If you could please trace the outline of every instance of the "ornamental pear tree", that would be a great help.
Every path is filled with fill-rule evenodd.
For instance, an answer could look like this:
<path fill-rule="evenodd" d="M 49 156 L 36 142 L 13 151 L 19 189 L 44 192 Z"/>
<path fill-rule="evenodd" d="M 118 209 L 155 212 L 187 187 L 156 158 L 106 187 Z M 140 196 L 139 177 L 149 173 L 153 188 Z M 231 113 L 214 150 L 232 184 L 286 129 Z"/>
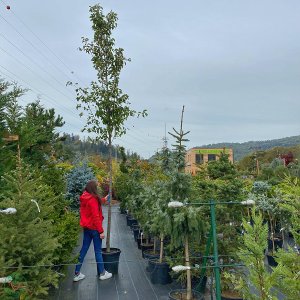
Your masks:
<path fill-rule="evenodd" d="M 87 120 L 83 130 L 96 135 L 96 139 L 107 142 L 109 149 L 109 192 L 110 200 L 112 197 L 112 145 L 114 138 L 122 136 L 127 132 L 124 123 L 129 117 L 142 115 L 146 117 L 146 111 L 140 112 L 131 109 L 128 95 L 119 88 L 121 71 L 129 60 L 124 55 L 124 49 L 115 47 L 115 40 L 112 36 L 112 32 L 117 26 L 117 14 L 111 10 L 106 16 L 103 12 L 103 8 L 98 4 L 90 6 L 90 19 L 92 24 L 93 34 L 93 39 L 82 37 L 83 46 L 79 49 L 90 55 L 93 66 L 97 74 L 97 80 L 91 82 L 89 87 L 80 87 L 75 83 L 77 98 L 78 103 L 77 108 L 81 110 L 80 116 L 86 114 Z M 106 243 L 106 251 L 110 252 L 111 205 L 111 204 L 109 201 Z"/>

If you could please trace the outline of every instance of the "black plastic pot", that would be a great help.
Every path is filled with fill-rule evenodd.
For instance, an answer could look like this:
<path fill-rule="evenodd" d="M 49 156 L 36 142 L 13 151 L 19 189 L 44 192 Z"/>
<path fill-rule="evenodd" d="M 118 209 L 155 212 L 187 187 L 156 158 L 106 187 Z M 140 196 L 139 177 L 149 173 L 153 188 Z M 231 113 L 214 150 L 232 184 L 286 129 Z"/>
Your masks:
<path fill-rule="evenodd" d="M 138 237 L 137 240 L 138 248 L 141 249 L 141 242 L 142 244 L 146 243 L 146 239 L 145 238 L 141 239 L 141 237 Z"/>
<path fill-rule="evenodd" d="M 145 258 L 144 255 L 144 251 L 153 249 L 154 245 L 155 244 L 146 244 L 148 243 L 141 245 L 142 255 L 143 258 Z"/>
<path fill-rule="evenodd" d="M 125 208 L 120 208 L 120 214 L 126 214 L 126 212 Z"/>
<path fill-rule="evenodd" d="M 153 249 L 149 249 L 151 250 L 147 250 L 143 251 L 144 258 L 146 259 L 153 260 L 158 259 L 160 254 L 159 255 L 159 251 L 156 251 L 154 254 Z"/>
<path fill-rule="evenodd" d="M 132 219 L 133 218 L 130 214 L 126 214 L 126 218 L 127 224 L 128 226 L 128 219 Z"/>
<path fill-rule="evenodd" d="M 279 249 L 277 248 L 282 248 L 283 246 L 283 242 L 282 238 L 276 238 L 275 236 L 274 240 L 275 250 Z M 273 250 L 273 244 L 272 239 L 268 239 L 268 248 L 269 250 Z"/>
<path fill-rule="evenodd" d="M 169 273 L 170 273 L 171 270 L 168 264 L 165 262 L 160 263 L 156 260 L 149 260 L 149 264 L 151 269 L 150 274 L 150 279 L 152 284 L 162 284 L 162 285 L 171 283 L 172 281 L 172 279 Z"/>
<path fill-rule="evenodd" d="M 198 279 L 192 278 L 192 289 L 201 293 L 204 293 L 206 289 L 207 280 L 207 276 L 205 275 L 201 278 L 196 278 Z"/>
<path fill-rule="evenodd" d="M 138 224 L 133 224 L 130 226 L 131 230 L 138 229 L 140 229 L 140 225 L 137 223 Z"/>
<path fill-rule="evenodd" d="M 182 300 L 186 299 L 186 289 L 179 289 L 177 290 L 173 290 L 169 292 L 169 300 Z M 203 294 L 196 291 L 192 290 L 192 300 L 204 300 L 204 296 Z"/>
<path fill-rule="evenodd" d="M 266 254 L 269 266 L 271 266 L 276 267 L 278 264 L 275 260 L 273 255 L 267 254 Z"/>
<path fill-rule="evenodd" d="M 127 218 L 127 225 L 130 226 L 134 225 L 138 223 L 136 219 L 132 218 Z"/>
<path fill-rule="evenodd" d="M 150 260 L 158 260 L 160 255 L 159 252 L 153 253 L 153 250 L 146 250 L 143 252 L 144 258 L 148 260 L 148 266 L 146 267 L 146 271 L 149 272 L 151 272 L 154 266 L 155 265 L 150 265 Z"/>
<path fill-rule="evenodd" d="M 110 252 L 108 253 L 106 252 L 106 248 L 102 248 L 102 255 L 104 263 L 104 269 L 113 274 L 117 274 L 118 273 L 119 259 L 121 252 L 121 250 L 117 248 L 110 248 Z"/>
<path fill-rule="evenodd" d="M 140 231 L 140 230 L 138 227 L 137 229 L 133 229 L 134 238 L 137 243 L 137 239 L 139 235 Z"/>

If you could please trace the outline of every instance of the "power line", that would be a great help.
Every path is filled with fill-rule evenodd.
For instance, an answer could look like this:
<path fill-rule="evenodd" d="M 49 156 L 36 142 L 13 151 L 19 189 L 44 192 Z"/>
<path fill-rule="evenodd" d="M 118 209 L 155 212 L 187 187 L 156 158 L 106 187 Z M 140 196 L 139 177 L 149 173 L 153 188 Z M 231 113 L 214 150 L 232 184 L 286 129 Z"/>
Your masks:
<path fill-rule="evenodd" d="M 59 90 L 54 86 L 36 73 L 35 71 L 25 64 L 20 60 L 1 47 L 0 46 L 0 50 L 5 53 L 9 56 L 13 58 L 13 59 L 17 61 L 22 65 L 29 70 L 34 74 L 36 75 L 48 85 L 53 89 L 55 90 L 62 95 L 72 101 L 69 97 Z"/>
<path fill-rule="evenodd" d="M 146 148 L 142 146 L 139 146 L 133 143 L 127 142 L 129 141 L 120 140 L 118 137 L 120 145 L 124 145 L 125 149 L 133 153 L 137 153 L 143 157 L 147 156 L 148 154 L 149 158 L 151 156 L 151 152 L 155 153 L 155 150 L 148 149 L 150 148 L 148 147 Z M 154 147 L 155 149 L 158 147 Z M 133 145 L 132 146 L 132 147 L 129 146 Z M 139 154 L 142 153 L 144 154 Z"/>
<path fill-rule="evenodd" d="M 38 94 L 42 95 L 48 98 L 50 102 L 56 105 L 57 105 L 64 110 L 67 110 L 72 114 L 72 117 L 76 118 L 73 116 L 74 114 L 75 113 L 68 108 L 69 107 L 63 107 L 65 106 L 58 105 L 57 101 L 56 101 L 48 96 L 38 89 L 31 86 L 29 83 L 22 79 L 17 75 L 10 71 L 6 68 L 1 65 L 0 66 L 0 67 L 17 78 L 19 80 L 23 82 L 28 86 L 34 91 L 38 92 Z M 14 82 L 15 80 L 15 78 L 13 78 L 2 72 L 1 73 L 5 76 L 10 77 Z"/>
<path fill-rule="evenodd" d="M 32 30 L 12 9 L 10 10 L 15 17 L 16 18 L 20 21 L 25 28 L 43 44 L 54 57 L 56 57 L 57 60 L 68 69 L 70 73 L 77 77 L 77 78 L 80 82 L 81 80 L 75 72 L 74 74 L 74 72 L 51 48 L 49 48 L 47 44 L 34 32 Z M 67 73 L 66 75 L 62 70 L 61 72 L 67 76 L 72 82 L 72 80 Z M 3 0 L 2 1 L 3 3 L 7 5 L 7 3 Z"/>
<path fill-rule="evenodd" d="M 65 76 L 66 76 L 64 72 L 63 72 L 53 64 L 50 62 L 49 61 L 49 60 L 34 44 L 29 40 L 25 37 L 24 36 L 16 27 L 9 22 L 0 14 L 0 16 L 7 24 L 13 28 L 15 32 L 25 40 L 30 46 L 46 60 L 50 65 L 56 69 Z M 56 80 L 56 78 L 52 75 L 50 74 L 51 77 L 60 84 L 61 84 L 60 82 Z M 7 41 L 16 47 L 16 46 L 7 39 L 2 35 Z M 23 54 L 24 55 L 28 58 L 28 56 L 22 51 L 21 51 Z M 63 85 L 64 89 L 65 88 L 67 87 Z M 28 59 L 32 60 L 31 58 Z M 33 62 L 36 64 L 38 63 Z M 42 69 L 44 72 L 43 68 Z"/>
<path fill-rule="evenodd" d="M 62 83 L 57 80 L 54 76 L 46 71 L 45 70 L 44 68 L 37 63 L 23 51 L 17 46 L 6 38 L 3 34 L 0 33 L 0 37 L 1 36 L 10 44 L 26 57 L 29 60 L 34 64 L 40 69 L 52 78 L 59 84 L 66 88 Z M 54 88 L 61 93 L 61 94 L 70 99 L 69 96 L 52 86 Z M 9 56 L 13 57 L 12 55 L 2 48 L 1 47 L 2 51 L 6 52 Z M 71 93 L 69 90 L 67 91 Z M 21 64 L 25 65 L 24 63 Z M 35 71 L 30 70 L 33 72 Z M 46 82 L 49 84 L 47 81 Z"/>

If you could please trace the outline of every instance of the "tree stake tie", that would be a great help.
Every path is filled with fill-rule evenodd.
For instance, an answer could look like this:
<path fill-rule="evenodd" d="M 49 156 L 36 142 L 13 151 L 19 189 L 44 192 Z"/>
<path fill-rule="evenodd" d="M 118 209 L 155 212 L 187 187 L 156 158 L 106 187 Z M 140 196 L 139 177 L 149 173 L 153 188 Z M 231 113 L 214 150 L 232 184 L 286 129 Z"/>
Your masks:
<path fill-rule="evenodd" d="M 3 210 L 1 209 L 0 208 L 0 213 L 9 214 L 14 214 L 18 211 L 14 208 L 8 208 Z"/>
<path fill-rule="evenodd" d="M 168 207 L 171 208 L 183 207 L 184 205 L 184 203 L 177 201 L 172 201 L 168 203 Z"/>
<path fill-rule="evenodd" d="M 175 272 L 179 272 L 189 270 L 192 268 L 189 266 L 178 265 L 178 266 L 171 267 L 173 268 L 171 269 Z"/>
<path fill-rule="evenodd" d="M 0 279 L 0 283 L 4 283 L 2 284 L 7 283 L 13 282 L 11 281 L 13 280 L 12 276 L 7 276 L 9 277 L 1 277 Z"/>
<path fill-rule="evenodd" d="M 248 206 L 252 205 L 255 205 L 255 201 L 251 199 L 243 201 L 240 203 L 243 205 L 250 205 Z"/>
<path fill-rule="evenodd" d="M 31 202 L 35 203 L 40 214 L 40 212 L 41 212 L 38 204 L 36 200 L 32 199 L 31 198 Z"/>

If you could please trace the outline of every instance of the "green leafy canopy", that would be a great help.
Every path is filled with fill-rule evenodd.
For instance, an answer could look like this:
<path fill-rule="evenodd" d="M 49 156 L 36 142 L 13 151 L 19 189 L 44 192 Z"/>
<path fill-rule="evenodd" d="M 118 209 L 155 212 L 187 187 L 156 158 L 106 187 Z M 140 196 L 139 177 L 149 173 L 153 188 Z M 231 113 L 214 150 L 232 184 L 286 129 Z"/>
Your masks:
<path fill-rule="evenodd" d="M 117 14 L 112 11 L 105 15 L 101 6 L 98 4 L 90 7 L 90 18 L 94 35 L 93 40 L 83 37 L 82 40 L 83 45 L 79 50 L 91 54 L 93 66 L 97 73 L 97 81 L 92 81 L 89 87 L 81 88 L 75 83 L 78 103 L 77 108 L 82 110 L 79 116 L 83 116 L 85 111 L 87 114 L 87 121 L 83 131 L 96 133 L 96 139 L 99 139 L 108 141 L 115 137 L 119 137 L 126 133 L 126 129 L 124 123 L 128 117 L 138 115 L 147 116 L 147 111 L 138 112 L 130 108 L 129 97 L 119 88 L 120 74 L 122 69 L 130 59 L 125 58 L 124 53 L 124 49 L 115 47 L 115 40 L 112 36 L 112 32 L 117 26 Z"/>

